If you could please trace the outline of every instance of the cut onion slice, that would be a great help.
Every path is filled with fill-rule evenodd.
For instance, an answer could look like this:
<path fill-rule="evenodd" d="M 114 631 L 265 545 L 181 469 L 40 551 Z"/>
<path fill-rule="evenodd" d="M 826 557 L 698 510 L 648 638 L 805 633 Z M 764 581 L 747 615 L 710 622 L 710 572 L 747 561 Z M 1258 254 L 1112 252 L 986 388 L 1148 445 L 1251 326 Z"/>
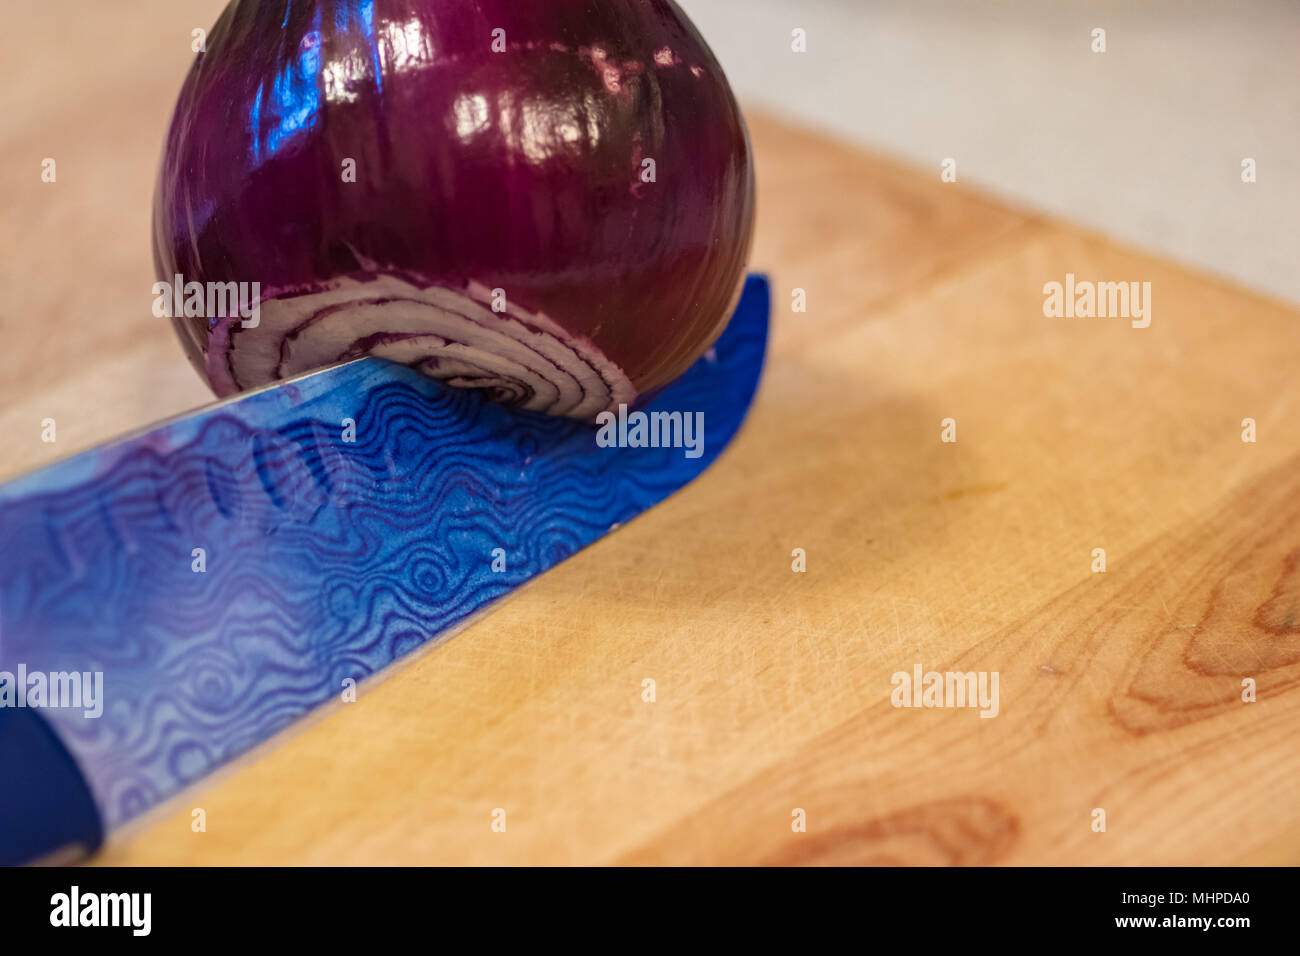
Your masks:
<path fill-rule="evenodd" d="M 412 275 L 364 271 L 298 289 L 281 289 L 261 302 L 258 326 L 243 329 L 238 318 L 219 320 L 211 330 L 206 357 L 207 373 L 220 395 L 231 394 L 367 354 L 397 362 L 455 386 L 483 390 L 494 401 L 544 413 L 586 420 L 634 400 L 637 391 L 626 375 L 588 340 L 570 333 L 542 313 L 532 313 L 505 301 L 504 311 L 493 311 L 493 291 L 474 281 L 461 291 L 441 287 Z"/>

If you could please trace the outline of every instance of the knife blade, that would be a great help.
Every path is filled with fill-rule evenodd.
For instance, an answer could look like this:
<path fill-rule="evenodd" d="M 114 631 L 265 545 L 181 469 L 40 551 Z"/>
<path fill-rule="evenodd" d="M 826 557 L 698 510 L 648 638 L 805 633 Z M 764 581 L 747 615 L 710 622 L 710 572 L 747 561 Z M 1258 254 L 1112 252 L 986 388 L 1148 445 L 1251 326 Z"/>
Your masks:
<path fill-rule="evenodd" d="M 766 347 L 770 294 L 765 278 L 750 276 L 728 327 L 708 355 L 644 406 L 621 415 L 610 447 L 590 424 L 510 410 L 378 359 L 362 359 L 237 397 L 63 460 L 0 487 L 0 863 L 92 853 L 108 832 L 150 810 L 408 653 L 448 635 L 497 600 L 682 488 L 711 464 L 741 426 L 758 384 Z M 651 422 L 680 437 L 673 414 L 704 424 L 698 457 L 689 447 L 638 446 L 636 412 Z"/>

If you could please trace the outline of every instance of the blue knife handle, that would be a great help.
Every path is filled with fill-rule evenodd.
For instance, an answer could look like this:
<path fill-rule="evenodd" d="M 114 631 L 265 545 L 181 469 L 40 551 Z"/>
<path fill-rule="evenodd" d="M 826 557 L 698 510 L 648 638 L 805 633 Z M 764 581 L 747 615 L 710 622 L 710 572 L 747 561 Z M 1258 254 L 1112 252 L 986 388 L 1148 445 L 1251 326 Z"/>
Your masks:
<path fill-rule="evenodd" d="M 0 755 L 3 759 L 0 777 L 0 866 L 12 866 L 46 857 L 74 858 L 91 853 L 100 845 L 103 836 L 100 816 L 87 784 L 71 755 L 37 710 L 0 707 Z"/>

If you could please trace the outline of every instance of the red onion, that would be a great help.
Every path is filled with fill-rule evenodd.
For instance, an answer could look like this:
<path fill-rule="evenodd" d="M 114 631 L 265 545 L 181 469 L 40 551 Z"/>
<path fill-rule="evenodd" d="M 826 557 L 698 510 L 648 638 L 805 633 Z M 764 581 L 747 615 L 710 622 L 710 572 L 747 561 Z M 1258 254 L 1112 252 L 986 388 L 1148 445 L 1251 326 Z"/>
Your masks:
<path fill-rule="evenodd" d="M 747 130 L 720 66 L 673 0 L 235 0 L 224 10 L 184 83 L 167 136 L 155 200 L 154 263 L 162 283 L 260 283 L 260 314 L 255 328 L 234 309 L 169 311 L 191 360 L 221 396 L 368 353 L 402 362 L 454 385 L 485 389 L 494 400 L 585 419 L 673 380 L 719 336 L 739 295 L 753 229 L 753 175 Z"/>

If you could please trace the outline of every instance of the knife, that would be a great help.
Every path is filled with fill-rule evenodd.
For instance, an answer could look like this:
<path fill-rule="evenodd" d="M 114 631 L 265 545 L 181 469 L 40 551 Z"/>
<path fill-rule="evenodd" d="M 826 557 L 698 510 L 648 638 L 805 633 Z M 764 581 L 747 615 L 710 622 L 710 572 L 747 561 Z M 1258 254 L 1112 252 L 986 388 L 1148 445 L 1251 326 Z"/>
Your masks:
<path fill-rule="evenodd" d="M 671 495 L 705 470 L 739 430 L 757 387 L 766 348 L 770 295 L 765 278 L 751 275 L 727 329 L 708 354 L 644 406 L 621 414 L 613 447 L 590 424 L 507 409 L 380 359 L 364 358 L 231 399 L 79 454 L 0 486 L 0 864 L 69 860 L 94 852 L 108 833 L 160 804 L 408 653 L 448 635 L 488 605 Z M 673 414 L 704 424 L 699 448 L 653 446 L 632 420 L 638 412 L 662 427 L 651 435 L 680 436 Z"/>

